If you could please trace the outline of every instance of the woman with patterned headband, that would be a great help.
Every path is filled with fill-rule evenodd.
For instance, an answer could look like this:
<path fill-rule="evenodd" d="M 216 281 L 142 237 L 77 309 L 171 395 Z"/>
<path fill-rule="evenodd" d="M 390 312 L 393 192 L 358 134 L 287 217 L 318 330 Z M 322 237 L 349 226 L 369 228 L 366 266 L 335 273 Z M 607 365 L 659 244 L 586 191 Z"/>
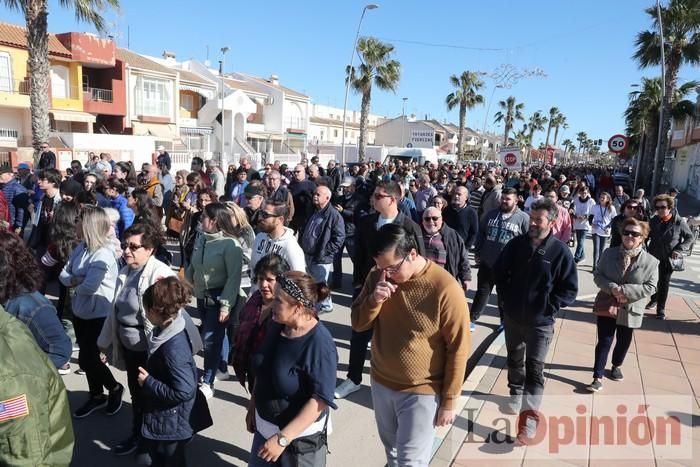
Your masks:
<path fill-rule="evenodd" d="M 268 326 L 266 337 L 259 351 L 253 358 L 257 374 L 246 419 L 247 428 L 254 436 L 249 466 L 290 465 L 325 466 L 326 448 L 326 432 L 330 415 L 328 407 L 337 408 L 333 401 L 337 366 L 337 352 L 331 334 L 319 320 L 315 310 L 316 304 L 329 295 L 329 289 L 325 283 L 317 283 L 307 274 L 292 270 L 277 278 L 275 298 L 272 304 L 272 322 Z"/>

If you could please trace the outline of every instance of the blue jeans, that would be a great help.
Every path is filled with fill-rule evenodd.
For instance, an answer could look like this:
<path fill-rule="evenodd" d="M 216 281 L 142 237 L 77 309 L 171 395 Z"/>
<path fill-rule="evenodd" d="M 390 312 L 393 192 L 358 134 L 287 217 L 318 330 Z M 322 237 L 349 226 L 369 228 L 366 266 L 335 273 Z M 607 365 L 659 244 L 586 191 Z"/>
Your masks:
<path fill-rule="evenodd" d="M 226 368 L 228 358 L 229 346 L 226 329 L 229 322 L 219 323 L 219 306 L 209 299 L 197 299 L 198 308 L 202 322 L 201 332 L 204 349 L 204 367 L 203 382 L 213 387 L 217 370 L 222 370 Z"/>
<path fill-rule="evenodd" d="M 595 270 L 598 261 L 606 247 L 606 243 L 609 237 L 600 236 L 596 234 L 592 234 L 593 244 L 593 269 Z"/>
<path fill-rule="evenodd" d="M 313 277 L 315 281 L 328 283 L 328 279 L 331 271 L 332 264 L 316 264 L 312 262 L 312 258 L 306 255 L 306 261 L 309 274 Z M 317 311 L 321 312 L 330 311 L 333 306 L 330 294 L 327 298 L 317 304 Z"/>
<path fill-rule="evenodd" d="M 585 256 L 584 247 L 584 243 L 586 236 L 587 230 L 575 230 L 576 244 L 576 248 L 574 256 L 574 259 L 577 263 L 584 260 Z"/>

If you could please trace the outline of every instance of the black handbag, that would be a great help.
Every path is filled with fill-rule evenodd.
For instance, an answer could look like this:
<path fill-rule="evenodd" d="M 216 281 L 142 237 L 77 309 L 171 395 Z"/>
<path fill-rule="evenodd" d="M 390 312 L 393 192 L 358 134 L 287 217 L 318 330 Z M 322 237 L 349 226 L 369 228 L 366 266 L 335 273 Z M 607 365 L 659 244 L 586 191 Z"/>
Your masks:
<path fill-rule="evenodd" d="M 212 426 L 213 422 L 206 398 L 202 392 L 198 389 L 196 392 L 195 400 L 190 415 L 190 425 L 194 433 L 200 432 Z"/>
<path fill-rule="evenodd" d="M 329 411 L 327 411 L 323 429 L 319 432 L 306 436 L 297 438 L 291 442 L 286 449 L 291 453 L 295 455 L 301 455 L 314 453 L 325 447 L 329 453 L 327 439 L 327 426 L 330 415 Z"/>

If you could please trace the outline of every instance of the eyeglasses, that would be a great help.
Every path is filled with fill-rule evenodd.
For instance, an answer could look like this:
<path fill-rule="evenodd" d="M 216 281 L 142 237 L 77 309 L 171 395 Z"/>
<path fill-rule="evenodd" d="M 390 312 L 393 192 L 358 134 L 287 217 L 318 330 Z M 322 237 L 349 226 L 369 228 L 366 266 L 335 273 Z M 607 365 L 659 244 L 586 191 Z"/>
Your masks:
<path fill-rule="evenodd" d="M 626 230 L 623 232 L 623 236 L 630 236 L 636 238 L 640 237 L 642 234 L 643 233 L 629 230 Z"/>
<path fill-rule="evenodd" d="M 124 242 L 125 243 L 121 243 L 121 246 L 122 250 L 129 250 L 132 252 L 134 252 L 138 250 L 144 246 L 132 243 L 128 243 Z"/>
<path fill-rule="evenodd" d="M 380 271 L 382 271 L 387 274 L 394 274 L 398 272 L 408 257 L 408 255 L 405 255 L 401 262 L 394 266 L 392 266 L 385 268 L 380 268 Z"/>
<path fill-rule="evenodd" d="M 666 205 L 657 205 L 656 207 L 655 205 L 655 210 L 664 210 L 668 209 L 668 206 Z"/>
<path fill-rule="evenodd" d="M 441 218 L 442 217 L 434 216 L 427 216 L 422 218 L 424 219 L 422 220 L 427 221 L 438 222 Z"/>
<path fill-rule="evenodd" d="M 626 209 L 635 209 L 635 210 L 639 208 L 639 205 L 628 205 L 627 204 Z"/>
<path fill-rule="evenodd" d="M 373 195 L 374 199 L 378 201 L 384 198 L 391 198 L 394 196 L 385 194 L 378 193 L 374 193 Z"/>
<path fill-rule="evenodd" d="M 264 219 L 266 219 L 276 217 L 281 217 L 277 215 L 272 213 L 269 213 L 263 210 L 263 211 L 260 212 L 260 216 Z"/>
<path fill-rule="evenodd" d="M 293 173 L 301 173 L 305 171 L 302 170 L 294 170 Z"/>

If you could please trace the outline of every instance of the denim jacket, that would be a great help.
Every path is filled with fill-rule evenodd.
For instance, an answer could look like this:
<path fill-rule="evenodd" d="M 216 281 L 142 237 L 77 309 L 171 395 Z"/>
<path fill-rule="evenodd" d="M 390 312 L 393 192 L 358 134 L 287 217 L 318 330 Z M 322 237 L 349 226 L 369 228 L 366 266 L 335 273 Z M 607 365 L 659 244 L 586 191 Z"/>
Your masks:
<path fill-rule="evenodd" d="M 50 301 L 37 291 L 30 293 L 25 292 L 10 298 L 4 307 L 7 312 L 21 321 L 26 325 L 34 337 L 39 347 L 45 352 L 56 368 L 61 368 L 69 361 L 72 351 L 72 344 L 61 323 L 57 316 L 57 311 Z"/>

